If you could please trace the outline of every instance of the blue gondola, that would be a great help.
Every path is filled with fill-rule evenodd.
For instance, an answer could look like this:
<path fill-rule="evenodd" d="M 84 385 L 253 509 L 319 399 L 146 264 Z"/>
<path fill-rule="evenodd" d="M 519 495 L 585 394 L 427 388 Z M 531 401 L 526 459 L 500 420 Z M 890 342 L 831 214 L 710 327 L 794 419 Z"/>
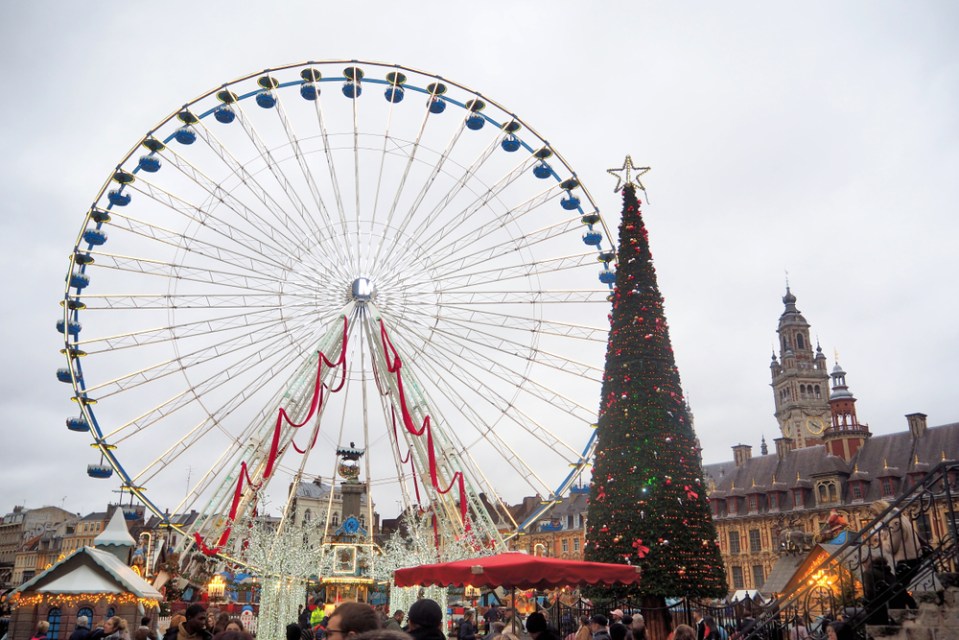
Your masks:
<path fill-rule="evenodd" d="M 539 163 L 533 169 L 534 176 L 540 179 L 544 179 L 548 178 L 552 175 L 552 171 L 549 165 L 543 162 Z"/>
<path fill-rule="evenodd" d="M 86 253 L 76 253 L 74 257 L 76 264 L 81 265 L 85 265 L 94 263 L 94 258 L 90 254 Z"/>
<path fill-rule="evenodd" d="M 161 164 L 159 157 L 151 154 L 149 155 L 145 155 L 140 157 L 138 165 L 143 172 L 154 173 L 160 170 Z"/>
<path fill-rule="evenodd" d="M 600 220 L 600 215 L 595 212 L 583 215 L 581 218 L 582 223 L 591 226 L 599 222 Z"/>
<path fill-rule="evenodd" d="M 277 100 L 275 95 L 271 91 L 265 90 L 257 93 L 255 100 L 259 107 L 266 109 L 273 108 L 276 104 Z"/>
<path fill-rule="evenodd" d="M 442 98 L 434 97 L 430 99 L 429 106 L 429 111 L 434 114 L 439 114 L 444 112 L 446 108 L 446 102 Z"/>
<path fill-rule="evenodd" d="M 304 82 L 300 87 L 300 95 L 305 99 L 313 101 L 317 100 L 320 93 L 320 91 L 315 83 L 311 82 Z"/>
<path fill-rule="evenodd" d="M 386 89 L 384 96 L 385 95 L 386 100 L 392 103 L 398 103 L 402 101 L 404 97 L 405 91 L 403 87 L 399 86 L 391 86 Z"/>
<path fill-rule="evenodd" d="M 515 152 L 520 148 L 521 144 L 518 138 L 512 135 L 507 135 L 501 142 L 501 146 L 505 151 L 510 152 Z"/>
<path fill-rule="evenodd" d="M 476 113 L 474 113 L 467 117 L 466 121 L 466 125 L 468 129 L 474 130 L 478 130 L 482 129 L 486 122 L 484 117 Z"/>
<path fill-rule="evenodd" d="M 578 197 L 569 194 L 561 200 L 561 206 L 566 210 L 574 210 L 578 209 L 580 205 L 580 201 Z"/>
<path fill-rule="evenodd" d="M 362 87 L 357 83 L 352 81 L 348 81 L 343 84 L 342 91 L 345 96 L 352 99 L 356 98 L 360 96 L 362 92 Z"/>
<path fill-rule="evenodd" d="M 109 203 L 114 206 L 127 206 L 131 201 L 131 194 L 116 190 L 110 190 L 107 195 Z"/>
<path fill-rule="evenodd" d="M 593 246 L 597 246 L 601 244 L 603 237 L 601 233 L 595 232 L 587 232 L 583 237 L 583 241 L 586 245 Z"/>
<path fill-rule="evenodd" d="M 88 286 L 90 282 L 90 278 L 87 274 L 76 272 L 71 274 L 69 281 L 71 287 L 78 289 L 82 289 Z"/>
<path fill-rule="evenodd" d="M 113 474 L 113 468 L 108 465 L 102 464 L 90 464 L 87 468 L 87 473 L 90 477 L 102 479 L 110 478 Z"/>
<path fill-rule="evenodd" d="M 219 106 L 215 109 L 213 114 L 215 119 L 219 122 L 225 124 L 230 124 L 235 120 L 236 116 L 235 111 L 228 105 L 224 104 Z"/>
<path fill-rule="evenodd" d="M 615 258 L 615 252 L 611 251 L 606 251 L 598 253 L 598 261 L 602 262 L 606 264 L 612 262 Z"/>
<path fill-rule="evenodd" d="M 67 368 L 57 368 L 56 373 L 57 378 L 60 382 L 67 383 L 71 383 L 72 379 L 71 370 Z"/>
<path fill-rule="evenodd" d="M 84 416 L 73 416 L 66 419 L 66 426 L 70 431 L 79 432 L 87 432 L 91 429 Z"/>
<path fill-rule="evenodd" d="M 599 277 L 600 281 L 605 284 L 614 284 L 616 280 L 616 273 L 608 270 L 600 271 Z"/>
<path fill-rule="evenodd" d="M 196 134 L 194 130 L 189 127 L 181 127 L 174 132 L 174 139 L 178 142 L 185 145 L 193 144 L 196 140 Z"/>
<path fill-rule="evenodd" d="M 107 240 L 107 234 L 101 230 L 97 229 L 88 229 L 84 231 L 83 236 L 84 241 L 93 246 L 99 246 L 104 244 Z"/>
<path fill-rule="evenodd" d="M 56 325 L 58 333 L 63 334 L 66 327 L 67 333 L 75 337 L 80 333 L 82 327 L 79 322 L 72 320 L 65 323 L 62 318 L 57 320 Z"/>

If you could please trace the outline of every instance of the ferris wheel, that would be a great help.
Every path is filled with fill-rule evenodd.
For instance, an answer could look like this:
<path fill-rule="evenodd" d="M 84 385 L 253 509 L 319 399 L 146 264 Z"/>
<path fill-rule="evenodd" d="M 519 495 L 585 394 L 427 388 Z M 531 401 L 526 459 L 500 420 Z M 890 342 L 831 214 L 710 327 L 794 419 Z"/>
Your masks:
<path fill-rule="evenodd" d="M 57 377 L 69 386 L 78 411 L 66 420 L 68 429 L 92 435 L 95 453 L 87 474 L 114 480 L 159 516 L 197 511 L 185 533 L 212 554 L 229 544 L 231 523 L 257 508 L 284 511 L 299 482 L 331 486 L 350 472 L 366 488 L 371 508 L 386 515 L 413 506 L 433 509 L 451 536 L 469 532 L 493 546 L 537 518 L 516 521 L 505 506 L 526 496 L 539 496 L 544 511 L 574 485 L 592 453 L 608 326 L 606 318 L 615 252 L 611 235 L 589 193 L 557 150 L 521 119 L 493 100 L 461 84 L 406 67 L 359 61 L 324 61 L 285 66 L 238 78 L 199 96 L 157 123 L 117 165 L 86 212 L 70 260 L 58 326 L 66 362 Z"/>

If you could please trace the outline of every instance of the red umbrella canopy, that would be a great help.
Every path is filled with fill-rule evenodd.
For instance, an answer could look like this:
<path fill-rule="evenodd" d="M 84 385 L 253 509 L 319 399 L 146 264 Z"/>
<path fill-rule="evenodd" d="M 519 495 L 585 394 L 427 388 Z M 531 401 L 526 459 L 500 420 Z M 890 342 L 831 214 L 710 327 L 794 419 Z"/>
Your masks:
<path fill-rule="evenodd" d="M 635 566 L 548 558 L 512 552 L 490 556 L 400 569 L 394 572 L 394 583 L 399 587 L 438 585 L 445 586 L 478 586 L 530 589 L 543 589 L 561 587 L 603 584 L 638 585 L 640 581 L 639 568 Z"/>

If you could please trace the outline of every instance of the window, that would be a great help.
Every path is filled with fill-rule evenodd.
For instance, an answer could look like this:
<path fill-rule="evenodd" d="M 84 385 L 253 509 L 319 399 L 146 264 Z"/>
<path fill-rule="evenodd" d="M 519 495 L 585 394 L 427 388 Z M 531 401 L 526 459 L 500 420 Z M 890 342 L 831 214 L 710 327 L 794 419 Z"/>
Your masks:
<path fill-rule="evenodd" d="M 108 618 L 113 617 L 116 615 L 116 611 L 115 606 L 110 605 L 107 609 L 106 616 Z M 93 622 L 91 619 L 91 623 Z M 92 628 L 92 623 L 91 626 Z"/>
<path fill-rule="evenodd" d="M 752 567 L 753 581 L 753 589 L 760 589 L 765 581 L 764 570 L 762 565 L 755 565 Z"/>
<path fill-rule="evenodd" d="M 769 508 L 772 510 L 778 510 L 779 506 L 779 495 L 774 492 L 769 494 L 768 498 L 769 502 Z"/>
<path fill-rule="evenodd" d="M 894 490 L 895 490 L 893 478 L 886 477 L 880 479 L 881 489 L 882 495 L 885 497 L 889 497 L 894 495 Z"/>
<path fill-rule="evenodd" d="M 58 634 L 60 630 L 61 620 L 61 612 L 60 608 L 55 607 L 50 609 L 47 616 L 47 620 L 50 626 L 48 630 L 47 637 L 51 640 L 55 640 L 58 638 Z"/>
<path fill-rule="evenodd" d="M 820 385 L 815 385 L 814 390 L 814 394 L 816 399 L 820 399 L 821 398 L 821 394 Z"/>
<path fill-rule="evenodd" d="M 793 496 L 794 494 L 794 503 L 797 508 L 804 506 L 804 502 L 802 490 L 800 489 L 794 491 Z"/>
<path fill-rule="evenodd" d="M 87 617 L 91 629 L 95 628 L 94 613 L 92 607 L 81 607 L 77 612 L 77 617 Z"/>
<path fill-rule="evenodd" d="M 561 543 L 562 551 L 564 553 L 568 553 L 569 549 L 569 540 L 564 538 Z"/>
<path fill-rule="evenodd" d="M 853 500 L 863 500 L 862 487 L 862 483 L 858 482 L 855 482 L 850 484 L 851 491 L 851 495 Z"/>
<path fill-rule="evenodd" d="M 754 494 L 748 497 L 749 505 L 749 512 L 757 512 L 759 509 L 759 496 Z"/>
<path fill-rule="evenodd" d="M 738 512 L 738 504 L 737 506 L 738 499 L 730 496 L 727 500 L 728 515 L 736 515 Z"/>
<path fill-rule="evenodd" d="M 303 519 L 304 523 L 308 524 L 311 522 L 312 518 L 312 512 L 309 508 L 304 511 Z"/>
<path fill-rule="evenodd" d="M 740 544 L 739 531 L 729 531 L 729 550 L 730 554 L 737 554 L 741 553 Z"/>
<path fill-rule="evenodd" d="M 579 552 L 580 550 L 580 539 L 578 538 L 574 538 L 573 541 L 573 551 L 575 552 Z"/>
<path fill-rule="evenodd" d="M 749 545 L 751 553 L 757 553 L 762 551 L 761 537 L 760 530 L 756 529 L 751 529 L 749 532 Z"/>
<path fill-rule="evenodd" d="M 745 588 L 743 575 L 743 571 L 742 567 L 732 566 L 733 585 L 734 589 L 743 589 Z"/>
<path fill-rule="evenodd" d="M 797 333 L 796 336 L 797 349 L 804 349 L 805 347 L 805 343 L 803 335 L 801 333 Z"/>
<path fill-rule="evenodd" d="M 336 527 L 339 525 L 339 514 L 334 512 L 332 515 L 331 520 L 331 526 Z"/>

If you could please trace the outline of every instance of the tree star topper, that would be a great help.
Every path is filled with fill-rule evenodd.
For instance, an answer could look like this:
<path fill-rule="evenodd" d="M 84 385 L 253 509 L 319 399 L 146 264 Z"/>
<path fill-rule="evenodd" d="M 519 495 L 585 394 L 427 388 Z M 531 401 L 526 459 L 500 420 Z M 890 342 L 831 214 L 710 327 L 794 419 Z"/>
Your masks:
<path fill-rule="evenodd" d="M 627 185 L 632 184 L 644 192 L 646 191 L 640 179 L 642 175 L 650 171 L 650 167 L 638 167 L 634 166 L 630 155 L 627 155 L 621 168 L 611 168 L 606 171 L 617 178 L 617 183 L 613 192 L 618 192 Z"/>

